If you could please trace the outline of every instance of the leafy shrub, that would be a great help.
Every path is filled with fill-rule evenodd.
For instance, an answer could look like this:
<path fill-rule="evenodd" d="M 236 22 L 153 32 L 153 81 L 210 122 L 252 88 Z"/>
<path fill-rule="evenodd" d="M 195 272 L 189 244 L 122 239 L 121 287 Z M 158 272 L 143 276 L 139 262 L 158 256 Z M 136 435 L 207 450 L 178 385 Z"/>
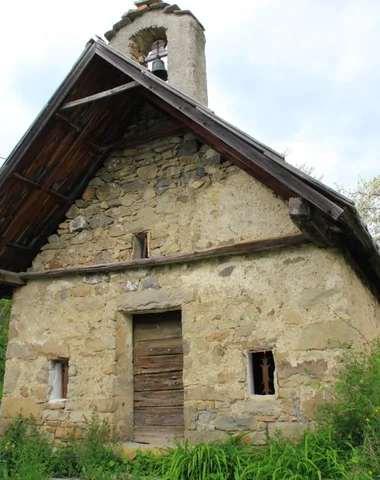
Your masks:
<path fill-rule="evenodd" d="M 93 416 L 87 425 L 83 433 L 82 440 L 73 441 L 77 463 L 84 478 L 95 479 L 111 478 L 111 475 L 114 475 L 121 471 L 123 464 L 123 460 L 121 454 L 116 451 L 116 445 L 110 442 L 110 431 L 109 424 L 105 421 L 101 422 L 97 416 Z"/>
<path fill-rule="evenodd" d="M 379 431 L 380 423 L 380 344 L 378 340 L 370 344 L 370 352 L 353 352 L 348 350 L 343 360 L 344 365 L 337 377 L 332 393 L 334 401 L 321 406 L 319 410 L 319 420 L 321 424 L 331 427 L 335 435 L 344 443 L 348 442 L 353 445 L 359 446 L 363 444 L 369 432 L 375 430 Z"/>
<path fill-rule="evenodd" d="M 358 478 L 372 478 L 380 479 L 380 435 L 379 424 L 375 426 L 371 426 L 366 433 L 363 445 L 360 449 L 360 454 L 358 455 L 356 469 L 353 479 Z"/>
<path fill-rule="evenodd" d="M 70 442 L 65 446 L 61 446 L 55 450 L 52 456 L 51 461 L 51 470 L 55 477 L 78 477 L 81 472 L 81 466 L 80 466 L 76 448 L 74 443 Z"/>
<path fill-rule="evenodd" d="M 18 417 L 12 421 L 5 433 L 4 437 L 0 439 L 0 478 L 19 480 L 42 480 L 53 476 L 64 477 L 79 476 L 86 479 L 99 480 L 112 478 L 124 469 L 124 463 L 121 456 L 109 441 L 109 425 L 105 422 L 100 422 L 97 417 L 93 417 L 89 422 L 83 434 L 82 440 L 76 440 L 73 433 L 69 442 L 65 445 L 57 447 L 42 433 L 38 429 L 33 418 L 25 419 Z"/>
<path fill-rule="evenodd" d="M 136 456 L 134 460 L 130 460 L 126 457 L 123 458 L 124 468 L 124 472 L 134 478 L 141 480 L 156 478 L 161 478 L 162 474 L 166 471 L 167 465 L 167 455 L 164 453 L 157 455 L 150 452 L 136 451 Z"/>
<path fill-rule="evenodd" d="M 2 472 L 5 478 L 8 476 L 13 479 L 24 478 L 25 476 L 41 480 L 49 475 L 51 471 L 50 461 L 53 454 L 52 446 L 48 439 L 38 431 L 33 419 L 24 419 L 18 416 L 9 426 L 4 436 L 0 441 L 0 473 Z"/>

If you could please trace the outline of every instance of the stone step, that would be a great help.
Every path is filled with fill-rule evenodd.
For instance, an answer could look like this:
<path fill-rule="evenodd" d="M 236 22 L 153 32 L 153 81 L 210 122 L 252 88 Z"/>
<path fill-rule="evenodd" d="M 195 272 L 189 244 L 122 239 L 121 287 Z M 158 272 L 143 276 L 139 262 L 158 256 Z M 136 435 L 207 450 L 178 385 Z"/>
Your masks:
<path fill-rule="evenodd" d="M 158 454 L 168 447 L 166 446 L 150 444 L 146 444 L 134 442 L 124 442 L 122 445 L 122 451 L 130 460 L 134 460 L 136 456 L 136 451 L 147 452 L 151 452 L 155 454 Z"/>

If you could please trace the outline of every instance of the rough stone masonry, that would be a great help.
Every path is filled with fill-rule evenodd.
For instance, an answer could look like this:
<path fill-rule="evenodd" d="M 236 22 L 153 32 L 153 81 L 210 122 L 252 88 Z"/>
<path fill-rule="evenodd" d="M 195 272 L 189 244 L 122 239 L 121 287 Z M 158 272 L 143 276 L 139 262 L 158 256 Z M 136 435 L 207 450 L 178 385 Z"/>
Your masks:
<path fill-rule="evenodd" d="M 184 353 L 184 393 L 185 437 L 194 442 L 222 438 L 237 431 L 256 432 L 256 443 L 265 442 L 265 434 L 279 430 L 287 435 L 302 430 L 312 422 L 314 407 L 323 400 L 323 394 L 314 390 L 313 383 L 320 381 L 328 385 L 332 380 L 342 342 L 360 343 L 361 339 L 351 323 L 369 339 L 378 333 L 379 315 L 375 299 L 352 271 L 340 252 L 333 249 L 319 249 L 310 245 L 154 268 L 137 268 L 110 274 L 74 275 L 56 279 L 31 280 L 15 293 L 12 307 L 2 409 L 4 425 L 18 413 L 34 415 L 57 440 L 66 439 L 73 425 L 81 427 L 94 411 L 109 421 L 115 433 L 123 440 L 133 439 L 132 313 L 181 309 Z M 70 266 L 131 260 L 136 254 L 136 233 L 150 232 L 150 256 L 156 257 L 258 239 L 265 239 L 299 233 L 289 218 L 287 205 L 270 191 L 187 132 L 136 144 L 112 153 L 90 183 L 80 199 L 67 211 L 67 217 L 36 258 L 31 270 L 38 271 Z M 248 352 L 273 351 L 276 366 L 274 395 L 251 395 L 248 388 Z M 68 397 L 58 402 L 49 401 L 52 386 L 49 379 L 50 361 L 60 358 L 69 359 Z M 170 120 L 148 106 L 125 134 L 126 140 L 170 125 Z"/>

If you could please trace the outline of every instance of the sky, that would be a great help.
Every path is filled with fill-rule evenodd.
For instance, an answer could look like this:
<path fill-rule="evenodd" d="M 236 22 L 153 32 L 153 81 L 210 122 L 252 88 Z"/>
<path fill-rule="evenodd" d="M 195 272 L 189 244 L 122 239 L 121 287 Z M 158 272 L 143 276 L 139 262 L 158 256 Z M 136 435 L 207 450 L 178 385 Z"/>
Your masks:
<path fill-rule="evenodd" d="M 380 149 L 380 0 L 244 0 L 235 1 L 213 0 L 178 0 L 179 7 L 192 11 L 206 28 L 209 105 L 216 113 L 262 142 L 287 155 L 287 161 L 296 165 L 305 164 L 314 168 L 326 183 L 353 187 L 359 177 L 370 178 L 380 174 L 380 162 L 378 156 Z M 68 0 L 59 3 L 45 0 L 20 0 L 0 3 L 1 61 L 0 84 L 0 157 L 7 157 L 13 148 L 66 75 L 90 38 L 96 35 L 102 35 L 118 21 L 123 13 L 134 6 L 132 0 Z"/>

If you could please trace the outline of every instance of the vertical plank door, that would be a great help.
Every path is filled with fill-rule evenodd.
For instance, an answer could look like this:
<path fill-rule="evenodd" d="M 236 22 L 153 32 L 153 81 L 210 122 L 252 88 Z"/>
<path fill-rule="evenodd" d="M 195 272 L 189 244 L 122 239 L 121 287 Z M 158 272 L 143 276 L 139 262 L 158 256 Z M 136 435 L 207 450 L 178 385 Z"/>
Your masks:
<path fill-rule="evenodd" d="M 134 442 L 167 445 L 172 443 L 175 438 L 179 439 L 183 438 L 184 428 L 184 417 L 183 408 L 184 404 L 183 381 L 183 359 L 181 314 L 180 310 L 162 313 L 138 315 L 134 316 L 133 354 L 134 372 Z"/>

